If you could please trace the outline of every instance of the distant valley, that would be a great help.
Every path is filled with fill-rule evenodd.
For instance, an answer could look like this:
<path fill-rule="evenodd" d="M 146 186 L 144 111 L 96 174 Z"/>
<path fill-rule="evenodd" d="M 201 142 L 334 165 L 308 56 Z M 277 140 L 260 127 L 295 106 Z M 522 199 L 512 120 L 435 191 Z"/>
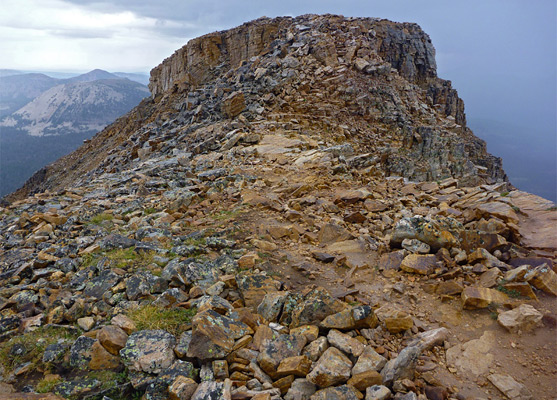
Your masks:
<path fill-rule="evenodd" d="M 63 79 L 56 78 L 40 73 L 20 73 L 10 70 L 0 70 L 0 196 L 4 196 L 20 187 L 31 175 L 39 169 L 74 150 L 97 132 L 134 107 L 150 93 L 145 84 L 147 76 L 138 74 L 112 73 L 97 69 L 87 73 Z"/>

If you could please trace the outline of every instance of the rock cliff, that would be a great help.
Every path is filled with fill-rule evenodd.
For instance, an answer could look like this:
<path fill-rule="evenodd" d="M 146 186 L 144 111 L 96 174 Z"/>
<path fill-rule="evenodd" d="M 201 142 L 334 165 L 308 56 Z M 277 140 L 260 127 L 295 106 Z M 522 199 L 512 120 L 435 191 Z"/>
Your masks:
<path fill-rule="evenodd" d="M 377 168 L 387 175 L 403 176 L 415 180 L 437 180 L 453 176 L 468 184 L 506 182 L 501 160 L 487 153 L 485 143 L 467 128 L 463 102 L 450 82 L 436 77 L 435 51 L 430 39 L 418 25 L 368 18 L 308 15 L 295 18 L 262 18 L 227 31 L 213 33 L 192 40 L 152 70 L 149 86 L 154 100 L 141 105 L 141 116 L 135 111 L 124 117 L 124 129 L 117 123 L 101 132 L 91 144 L 49 167 L 41 184 L 29 183 L 20 193 L 24 194 L 63 187 L 88 172 L 118 168 L 137 157 L 137 150 L 148 141 L 162 137 L 180 141 L 203 140 L 200 128 L 220 122 L 225 123 L 240 113 L 250 121 L 304 119 L 304 130 L 332 143 L 350 143 L 357 147 L 356 153 L 372 153 L 377 160 Z M 236 97 L 237 112 L 227 112 L 227 105 L 236 91 L 244 97 Z M 214 131 L 204 141 L 213 141 L 227 132 Z M 121 145 L 119 157 L 115 156 L 114 139 Z"/>

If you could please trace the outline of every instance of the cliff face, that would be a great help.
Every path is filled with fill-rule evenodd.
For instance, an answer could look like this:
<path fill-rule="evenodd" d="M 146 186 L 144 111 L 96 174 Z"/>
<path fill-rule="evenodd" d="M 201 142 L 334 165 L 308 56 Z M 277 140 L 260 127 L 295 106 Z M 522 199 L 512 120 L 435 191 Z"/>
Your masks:
<path fill-rule="evenodd" d="M 500 160 L 487 153 L 485 143 L 467 129 L 463 103 L 449 81 L 437 78 L 434 48 L 428 35 L 417 25 L 370 18 L 347 18 L 329 15 L 307 15 L 295 18 L 261 18 L 230 30 L 209 34 L 192 40 L 152 70 L 149 86 L 153 100 L 142 105 L 139 119 L 136 110 L 102 132 L 91 143 L 69 157 L 49 167 L 41 184 L 28 184 L 21 194 L 63 187 L 58 184 L 79 183 L 80 176 L 118 170 L 137 159 L 142 147 L 152 151 L 164 146 L 153 146 L 149 142 L 167 141 L 167 149 L 180 142 L 195 148 L 204 142 L 216 145 L 226 134 L 227 124 L 240 115 L 248 121 L 277 120 L 297 120 L 310 133 L 327 143 L 345 143 L 355 147 L 357 153 L 371 153 L 377 159 L 376 167 L 382 174 L 403 176 L 413 180 L 437 180 L 449 177 L 459 178 L 466 184 L 507 181 Z M 117 148 L 108 148 L 108 144 L 118 143 Z"/>

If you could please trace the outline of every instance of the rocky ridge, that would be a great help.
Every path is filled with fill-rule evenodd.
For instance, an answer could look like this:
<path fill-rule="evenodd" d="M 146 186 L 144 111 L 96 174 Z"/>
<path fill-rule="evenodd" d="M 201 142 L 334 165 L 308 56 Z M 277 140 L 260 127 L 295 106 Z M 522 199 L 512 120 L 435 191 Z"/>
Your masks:
<path fill-rule="evenodd" d="M 554 345 L 557 241 L 553 227 L 557 217 L 554 203 L 511 188 L 497 159 L 485 153 L 485 145 L 466 128 L 463 105 L 449 83 L 436 78 L 433 46 L 417 25 L 378 20 L 309 15 L 296 18 L 260 19 L 231 30 L 205 36 L 189 43 L 153 71 L 150 88 L 154 96 L 94 138 L 91 143 L 46 170 L 11 199 L 0 213 L 0 359 L 3 370 L 0 392 L 20 391 L 0 398 L 71 398 L 220 399 L 382 399 L 549 398 L 556 371 L 552 364 Z M 64 162 L 68 171 L 54 179 Z"/>

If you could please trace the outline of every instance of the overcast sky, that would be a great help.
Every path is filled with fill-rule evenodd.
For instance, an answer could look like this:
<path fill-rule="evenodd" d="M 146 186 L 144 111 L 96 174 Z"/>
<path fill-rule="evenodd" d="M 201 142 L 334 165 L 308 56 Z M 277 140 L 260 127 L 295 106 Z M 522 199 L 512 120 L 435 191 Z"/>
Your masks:
<path fill-rule="evenodd" d="M 114 72 L 147 72 L 192 38 L 212 31 L 226 29 L 262 16 L 298 15 L 308 13 L 331 13 L 353 16 L 383 17 L 396 21 L 417 22 L 431 37 L 437 51 L 438 73 L 440 77 L 452 80 L 466 104 L 468 116 L 474 118 L 496 118 L 538 133 L 534 139 L 548 147 L 555 158 L 557 65 L 557 13 L 555 0 L 311 0 L 201 0 L 2 0 L 0 16 L 0 68 L 51 71 L 86 71 L 99 68 Z"/>

